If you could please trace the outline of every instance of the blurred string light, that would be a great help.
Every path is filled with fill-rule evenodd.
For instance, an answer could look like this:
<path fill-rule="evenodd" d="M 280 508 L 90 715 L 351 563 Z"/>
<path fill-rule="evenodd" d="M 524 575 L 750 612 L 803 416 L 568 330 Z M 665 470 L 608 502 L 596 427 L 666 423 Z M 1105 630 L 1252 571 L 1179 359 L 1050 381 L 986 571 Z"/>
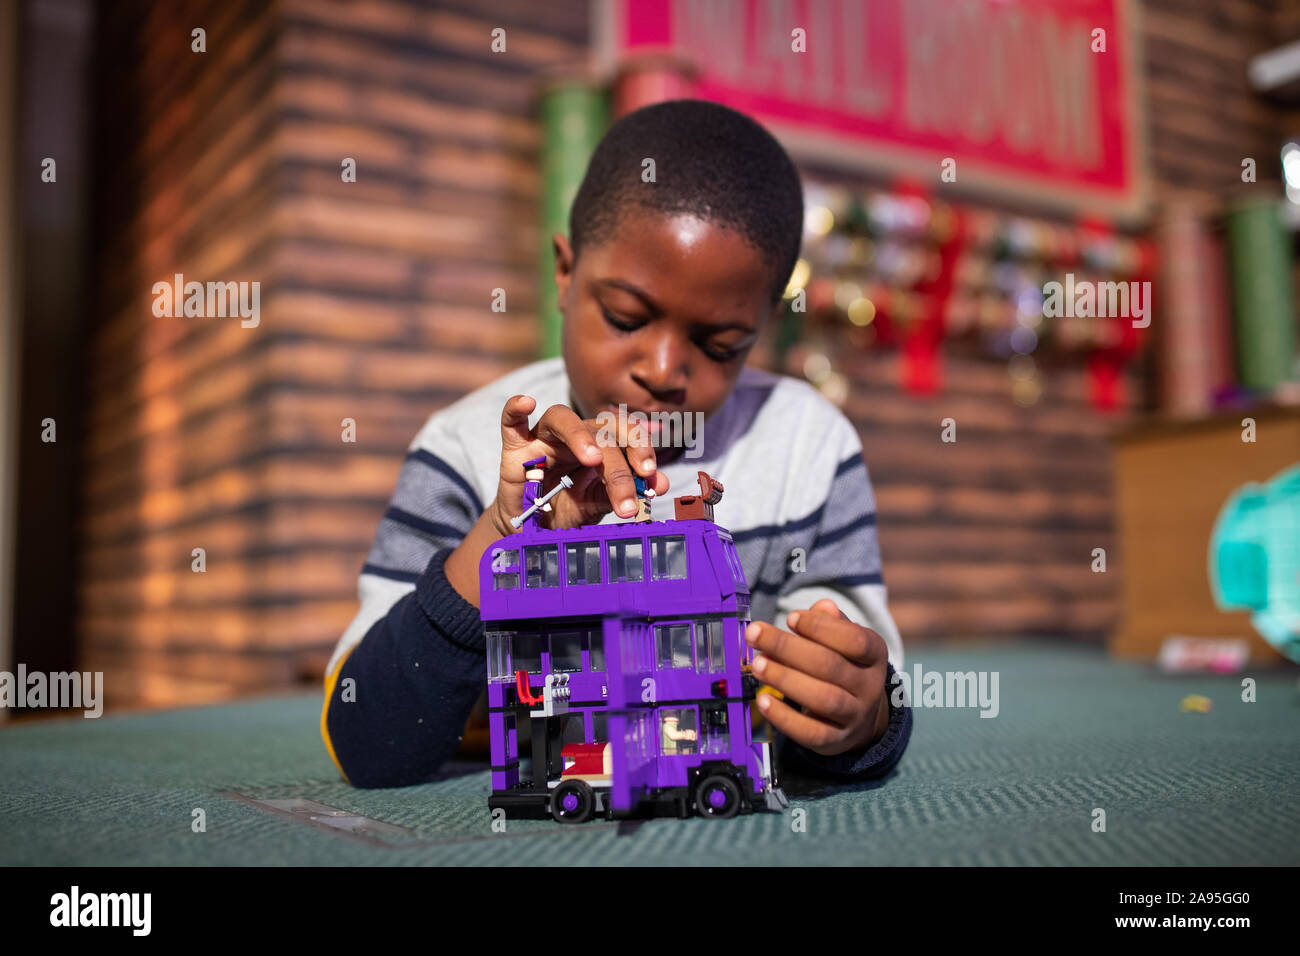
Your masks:
<path fill-rule="evenodd" d="M 807 260 L 801 258 L 797 261 L 784 294 L 785 298 L 790 299 L 794 298 L 800 290 L 805 288 L 811 273 L 811 268 Z"/>
<path fill-rule="evenodd" d="M 1291 202 L 1300 205 L 1300 145 L 1293 141 L 1285 144 L 1281 152 L 1281 159 L 1287 199 Z"/>
<path fill-rule="evenodd" d="M 822 351 L 810 351 L 805 358 L 803 364 L 803 375 L 816 386 L 823 380 L 833 371 L 829 357 Z"/>
<path fill-rule="evenodd" d="M 834 226 L 835 218 L 831 210 L 823 205 L 814 205 L 807 208 L 804 226 L 806 232 L 813 236 L 825 236 Z"/>
<path fill-rule="evenodd" d="M 822 394 L 837 406 L 842 406 L 847 399 L 849 390 L 848 381 L 844 375 L 838 372 L 831 371 L 818 387 Z"/>
<path fill-rule="evenodd" d="M 1033 285 L 1024 285 L 1020 289 L 1016 297 L 1017 310 L 1020 323 L 1032 328 L 1037 328 L 1043 321 L 1042 313 L 1044 298 L 1040 287 Z"/>
<path fill-rule="evenodd" d="M 1033 357 L 1025 355 L 1017 355 L 1008 362 L 1008 372 L 1012 381 L 1037 377 L 1037 366 Z"/>
<path fill-rule="evenodd" d="M 864 297 L 858 297 L 850 303 L 847 309 L 848 318 L 853 325 L 861 327 L 869 325 L 874 320 L 876 309 L 872 301 Z"/>
<path fill-rule="evenodd" d="M 803 352 L 799 367 L 805 378 L 819 390 L 822 395 L 837 406 L 842 406 L 849 396 L 849 383 L 846 376 L 834 368 L 824 342 L 819 341 Z"/>
<path fill-rule="evenodd" d="M 1019 354 L 1012 357 L 1008 364 L 1008 372 L 1011 382 L 1012 400 L 1022 407 L 1028 407 L 1036 403 L 1041 395 L 1042 389 L 1037 366 L 1035 360 L 1029 355 Z"/>
<path fill-rule="evenodd" d="M 1011 331 L 1009 338 L 1011 348 L 1016 354 L 1026 355 L 1032 352 L 1037 345 L 1038 337 L 1034 330 L 1021 325 Z"/>
<path fill-rule="evenodd" d="M 855 282 L 845 281 L 836 284 L 834 298 L 837 306 L 846 312 L 853 303 L 862 297 L 862 290 Z"/>
<path fill-rule="evenodd" d="M 800 343 L 787 354 L 788 370 L 800 373 L 826 398 L 837 406 L 842 406 L 849 396 L 850 384 L 847 376 L 835 369 L 829 354 L 830 346 L 819 336 L 810 341 Z M 871 343 L 864 341 L 863 346 Z"/>
<path fill-rule="evenodd" d="M 804 256 L 798 260 L 786 291 L 787 303 L 803 291 L 802 314 L 794 315 L 789 304 L 783 323 L 783 363 L 790 374 L 801 375 L 835 402 L 844 401 L 850 390 L 844 345 L 857 349 L 900 346 L 931 316 L 942 315 L 941 337 L 956 348 L 977 347 L 987 356 L 1007 363 L 1012 396 L 1021 407 L 1037 404 L 1044 389 L 1038 370 L 1042 357 L 1077 367 L 1093 350 L 1119 347 L 1120 324 L 1083 316 L 1044 314 L 1045 286 L 1069 273 L 1085 283 L 1136 279 L 1146 260 L 1140 241 L 1097 226 L 1039 219 L 971 206 L 955 207 L 939 199 L 896 192 L 805 182 Z M 1292 162 L 1300 201 L 1300 140 Z"/>
<path fill-rule="evenodd" d="M 855 237 L 851 240 L 848 264 L 852 267 L 862 269 L 866 268 L 873 260 L 875 253 L 875 247 L 871 240 L 864 237 Z"/>
<path fill-rule="evenodd" d="M 1022 407 L 1028 407 L 1034 405 L 1040 397 L 1042 392 L 1041 384 L 1036 377 L 1014 380 L 1012 386 L 1012 397 L 1016 404 Z"/>
<path fill-rule="evenodd" d="M 1037 330 L 1043 321 L 1042 311 L 1043 297 L 1040 289 L 1027 283 L 1014 292 L 1016 307 L 1016 327 L 1010 332 L 1009 343 L 1012 351 L 1020 357 L 1033 353 L 1039 342 Z"/>

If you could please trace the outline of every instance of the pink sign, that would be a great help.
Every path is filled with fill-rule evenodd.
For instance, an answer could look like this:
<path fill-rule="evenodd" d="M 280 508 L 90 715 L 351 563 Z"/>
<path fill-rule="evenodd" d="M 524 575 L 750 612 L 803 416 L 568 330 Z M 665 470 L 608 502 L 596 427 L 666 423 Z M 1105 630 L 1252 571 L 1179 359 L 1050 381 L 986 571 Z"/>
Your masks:
<path fill-rule="evenodd" d="M 902 174 L 920 182 L 951 183 L 1098 215 L 1131 218 L 1141 214 L 1145 196 L 1134 13 L 1128 0 L 614 0 L 597 6 L 603 58 L 611 66 L 642 53 L 670 51 L 694 63 L 699 71 L 694 94 L 734 107 L 764 122 L 796 156 Z"/>

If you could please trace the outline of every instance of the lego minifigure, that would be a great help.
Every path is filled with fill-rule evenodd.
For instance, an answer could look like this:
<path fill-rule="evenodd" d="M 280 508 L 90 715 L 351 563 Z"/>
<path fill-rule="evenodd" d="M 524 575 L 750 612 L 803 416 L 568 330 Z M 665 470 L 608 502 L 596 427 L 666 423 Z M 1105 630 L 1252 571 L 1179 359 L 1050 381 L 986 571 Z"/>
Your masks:
<path fill-rule="evenodd" d="M 652 520 L 650 507 L 655 494 L 654 488 L 649 486 L 647 480 L 639 476 L 633 476 L 637 495 L 637 512 L 632 521 L 639 522 L 648 522 Z"/>
<path fill-rule="evenodd" d="M 697 737 L 696 731 L 692 729 L 679 729 L 679 717 L 674 714 L 664 714 L 662 718 L 662 730 L 661 753 L 665 756 L 673 756 L 678 754 L 678 741 L 696 741 Z M 693 752 L 693 748 L 685 748 L 684 752 Z"/>
<path fill-rule="evenodd" d="M 525 462 L 525 485 L 523 493 L 523 511 L 526 513 L 540 495 L 546 461 L 545 456 L 541 456 Z M 550 504 L 546 502 L 540 510 L 547 512 L 552 510 Z"/>
<path fill-rule="evenodd" d="M 633 472 L 633 476 L 636 494 L 636 502 L 637 510 L 635 515 L 631 520 L 635 522 L 648 522 L 652 521 L 651 510 L 652 500 L 655 496 L 655 492 L 649 480 Z M 622 449 L 625 459 L 627 458 L 626 448 Z M 631 463 L 628 459 L 629 468 L 631 469 Z"/>

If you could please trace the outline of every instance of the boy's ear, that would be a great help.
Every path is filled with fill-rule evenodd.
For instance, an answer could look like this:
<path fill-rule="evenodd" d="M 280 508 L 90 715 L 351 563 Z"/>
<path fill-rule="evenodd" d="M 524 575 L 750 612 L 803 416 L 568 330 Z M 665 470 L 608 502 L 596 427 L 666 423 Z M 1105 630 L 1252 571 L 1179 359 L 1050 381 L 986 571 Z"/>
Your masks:
<path fill-rule="evenodd" d="M 554 274 L 557 290 L 557 300 L 562 304 L 567 293 L 569 283 L 572 277 L 574 265 L 574 258 L 568 238 L 560 233 L 554 233 L 552 240 L 553 250 L 555 261 Z"/>

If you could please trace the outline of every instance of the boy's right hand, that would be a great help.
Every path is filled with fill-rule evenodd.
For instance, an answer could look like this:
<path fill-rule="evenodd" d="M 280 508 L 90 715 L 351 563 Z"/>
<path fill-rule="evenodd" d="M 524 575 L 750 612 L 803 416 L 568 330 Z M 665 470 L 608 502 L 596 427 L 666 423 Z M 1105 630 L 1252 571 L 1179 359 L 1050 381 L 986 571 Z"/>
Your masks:
<path fill-rule="evenodd" d="M 509 520 L 523 512 L 524 462 L 545 455 L 547 459 L 542 494 L 549 492 L 566 473 L 573 479 L 573 485 L 550 499 L 549 528 L 568 528 L 595 523 L 612 510 L 625 519 L 636 515 L 636 490 L 630 463 L 659 496 L 668 491 L 669 479 L 657 470 L 655 452 L 644 429 L 621 427 L 617 444 L 601 445 L 602 422 L 581 419 L 572 409 L 563 405 L 550 406 L 531 430 L 527 421 L 537 402 L 528 395 L 515 395 L 506 402 L 502 416 L 502 452 L 498 492 L 491 509 L 493 525 L 502 537 L 516 532 Z M 543 512 L 544 524 L 549 513 Z"/>

